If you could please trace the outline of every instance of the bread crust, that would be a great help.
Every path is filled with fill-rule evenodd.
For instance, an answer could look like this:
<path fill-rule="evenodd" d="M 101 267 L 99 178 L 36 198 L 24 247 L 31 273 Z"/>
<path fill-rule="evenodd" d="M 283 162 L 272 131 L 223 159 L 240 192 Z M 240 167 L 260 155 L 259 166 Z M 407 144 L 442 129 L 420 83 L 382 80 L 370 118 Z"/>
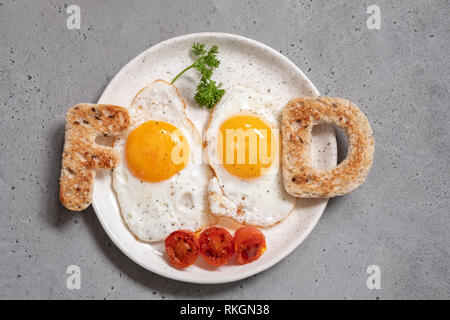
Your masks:
<path fill-rule="evenodd" d="M 68 209 L 74 211 L 82 211 L 92 203 L 93 185 L 96 169 L 111 169 L 117 167 L 119 160 L 119 155 L 110 147 L 97 145 L 95 141 L 98 136 L 114 136 L 128 128 L 130 121 L 128 110 L 120 106 L 108 105 L 100 105 L 84 103 L 73 106 L 66 114 L 65 142 L 62 159 L 62 164 L 60 180 L 60 202 Z"/>
<path fill-rule="evenodd" d="M 288 102 L 283 111 L 282 118 L 282 167 L 283 179 L 286 191 L 295 197 L 310 198 L 328 198 L 343 195 L 352 191 L 362 184 L 370 170 L 372 163 L 374 151 L 374 136 L 368 120 L 362 111 L 353 103 L 345 99 L 324 97 L 306 97 L 294 99 Z M 343 129 L 347 136 L 349 143 L 349 150 L 346 159 L 333 169 L 325 171 L 316 170 L 313 166 L 311 158 L 311 146 L 312 130 L 314 126 L 321 124 L 333 124 Z"/>

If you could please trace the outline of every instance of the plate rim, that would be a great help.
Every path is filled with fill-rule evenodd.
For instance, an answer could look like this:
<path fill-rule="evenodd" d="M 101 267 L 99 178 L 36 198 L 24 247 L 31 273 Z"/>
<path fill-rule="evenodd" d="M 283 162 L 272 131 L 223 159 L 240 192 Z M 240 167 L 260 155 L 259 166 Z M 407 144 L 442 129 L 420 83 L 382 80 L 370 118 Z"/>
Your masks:
<path fill-rule="evenodd" d="M 161 270 L 145 264 L 137 258 L 132 255 L 131 253 L 117 238 L 103 219 L 94 193 L 92 204 L 95 213 L 103 228 L 109 237 L 118 248 L 130 259 L 141 267 L 158 275 L 166 278 L 187 283 L 200 284 L 218 284 L 229 283 L 245 279 L 262 272 L 274 266 L 294 251 L 309 235 L 315 227 L 323 214 L 328 203 L 328 199 L 323 199 L 321 211 L 311 221 L 302 236 L 297 239 L 288 246 L 281 255 L 258 267 L 253 269 L 220 279 L 216 279 L 213 277 L 207 277 L 203 280 L 191 280 L 183 278 L 182 273 L 180 275 L 168 274 Z M 299 67 L 288 58 L 278 51 L 263 43 L 241 35 L 221 32 L 201 32 L 186 34 L 170 38 L 162 41 L 148 48 L 126 63 L 115 75 L 104 89 L 97 103 L 101 101 L 105 94 L 126 71 L 127 67 L 151 52 L 171 43 L 197 37 L 227 38 L 233 40 L 244 41 L 252 45 L 263 49 L 273 54 L 286 63 L 302 76 L 302 77 L 314 96 L 320 96 L 319 92 L 315 86 Z"/>

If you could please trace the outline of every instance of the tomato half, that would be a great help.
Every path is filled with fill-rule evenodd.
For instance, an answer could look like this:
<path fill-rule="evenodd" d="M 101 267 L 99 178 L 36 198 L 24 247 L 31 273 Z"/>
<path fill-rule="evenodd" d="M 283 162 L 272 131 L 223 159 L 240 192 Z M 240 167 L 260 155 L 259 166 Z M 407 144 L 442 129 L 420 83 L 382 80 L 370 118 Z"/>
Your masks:
<path fill-rule="evenodd" d="M 237 230 L 234 235 L 235 239 L 235 244 L 236 260 L 238 264 L 246 264 L 254 261 L 260 258 L 266 249 L 267 248 L 264 234 L 260 230 L 255 227 L 251 226 L 246 226 Z"/>
<path fill-rule="evenodd" d="M 220 266 L 226 264 L 232 257 L 234 253 L 234 240 L 232 235 L 226 230 L 222 228 L 216 227 L 212 227 L 204 230 L 201 234 L 199 238 L 200 248 L 200 253 L 204 259 L 207 263 L 216 266 Z"/>
<path fill-rule="evenodd" d="M 198 238 L 193 232 L 185 230 L 179 230 L 172 233 L 166 238 L 165 243 L 166 252 L 169 258 L 170 264 L 175 267 L 182 269 L 192 265 L 195 261 L 199 253 L 199 245 Z"/>

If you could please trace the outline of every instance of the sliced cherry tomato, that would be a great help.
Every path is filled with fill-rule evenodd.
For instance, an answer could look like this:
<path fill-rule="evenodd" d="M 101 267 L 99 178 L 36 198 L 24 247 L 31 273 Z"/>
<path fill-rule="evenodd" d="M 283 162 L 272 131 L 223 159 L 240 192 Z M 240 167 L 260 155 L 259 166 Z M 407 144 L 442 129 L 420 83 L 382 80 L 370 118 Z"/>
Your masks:
<path fill-rule="evenodd" d="M 168 257 L 170 262 L 172 266 L 182 269 L 192 265 L 195 261 L 199 253 L 199 245 L 198 238 L 193 232 L 185 230 L 179 230 L 172 233 L 166 238 L 165 242 L 165 246 Z"/>
<path fill-rule="evenodd" d="M 232 235 L 226 230 L 222 228 L 216 227 L 212 227 L 207 229 L 202 232 L 199 238 L 200 248 L 200 253 L 206 262 L 212 265 L 216 266 L 220 266 L 226 264 L 232 257 L 234 253 L 234 240 Z"/>
<path fill-rule="evenodd" d="M 252 226 L 246 226 L 236 230 L 234 237 L 235 237 L 235 244 L 236 260 L 238 264 L 246 264 L 254 261 L 260 258 L 266 249 L 266 245 L 265 238 L 264 234 L 257 228 Z"/>

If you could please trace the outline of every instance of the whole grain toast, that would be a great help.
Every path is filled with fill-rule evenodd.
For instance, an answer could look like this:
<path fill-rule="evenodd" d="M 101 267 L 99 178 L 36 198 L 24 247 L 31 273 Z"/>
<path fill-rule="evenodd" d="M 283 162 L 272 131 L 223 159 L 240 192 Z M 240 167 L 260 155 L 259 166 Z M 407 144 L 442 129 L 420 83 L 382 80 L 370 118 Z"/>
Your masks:
<path fill-rule="evenodd" d="M 353 103 L 345 99 L 324 97 L 306 97 L 290 100 L 284 108 L 282 116 L 282 170 L 284 185 L 287 192 L 295 197 L 310 198 L 325 198 L 334 197 L 346 194 L 357 188 L 365 179 L 371 167 L 374 153 L 374 137 L 369 122 L 361 110 Z M 313 127 L 319 124 L 333 124 L 343 129 L 349 140 L 349 150 L 346 159 L 333 169 L 325 171 L 316 170 L 313 166 L 311 158 L 311 140 Z"/>
<path fill-rule="evenodd" d="M 60 182 L 60 200 L 63 205 L 70 210 L 75 211 L 80 211 L 85 209 L 91 204 L 93 191 L 93 184 L 96 169 L 111 169 L 117 167 L 119 160 L 119 155 L 110 147 L 97 145 L 95 141 L 98 136 L 114 136 L 128 128 L 130 121 L 128 110 L 120 106 L 108 105 L 99 105 L 83 103 L 73 106 L 66 114 L 65 142 L 62 159 L 62 164 Z"/>

